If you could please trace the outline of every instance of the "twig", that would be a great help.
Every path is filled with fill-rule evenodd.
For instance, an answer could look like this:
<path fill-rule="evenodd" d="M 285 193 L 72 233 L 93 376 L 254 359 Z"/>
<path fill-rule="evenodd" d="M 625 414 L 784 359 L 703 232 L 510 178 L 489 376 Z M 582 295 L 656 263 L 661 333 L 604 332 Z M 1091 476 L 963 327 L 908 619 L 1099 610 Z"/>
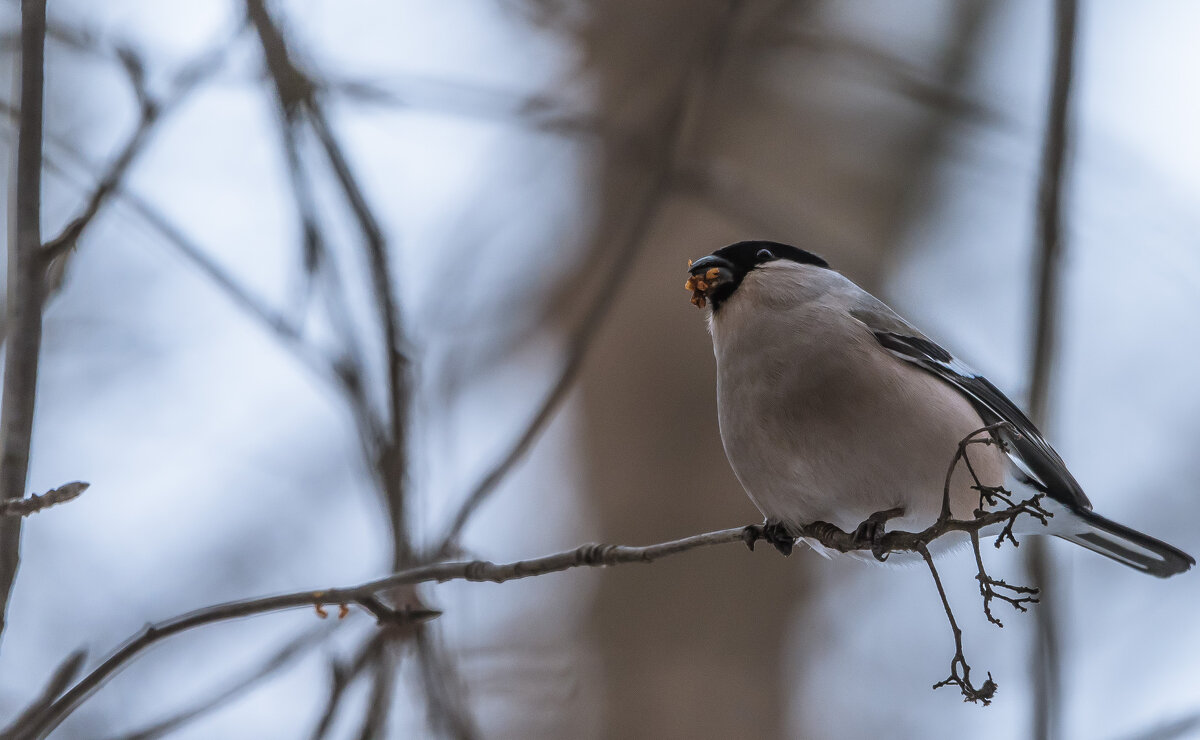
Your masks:
<path fill-rule="evenodd" d="M 152 625 L 120 648 L 55 703 L 45 724 L 38 729 L 49 731 L 108 678 L 142 651 L 162 639 L 203 625 L 288 609 L 378 603 L 375 595 L 403 585 L 454 580 L 500 583 L 583 567 L 604 567 L 632 563 L 647 563 L 692 550 L 737 542 L 751 546 L 764 537 L 762 525 L 750 525 L 701 534 L 643 547 L 596 544 L 586 544 L 573 549 L 533 559 L 501 564 L 481 560 L 439 563 L 406 569 L 382 578 L 357 585 L 238 601 L 207 607 Z M 1039 514 L 1036 502 L 1040 495 L 1006 510 L 985 513 L 971 520 L 944 519 L 919 532 L 891 531 L 881 535 L 881 545 L 888 552 L 905 551 L 920 553 L 930 542 L 951 532 L 975 533 L 1023 514 Z M 876 544 L 821 522 L 798 527 L 799 536 L 813 538 L 825 546 L 842 552 L 869 550 Z M 413 624 L 437 616 L 437 612 L 389 612 L 389 624 L 401 619 Z"/>
<path fill-rule="evenodd" d="M 979 545 L 980 531 L 1002 524 L 996 543 L 997 548 L 1007 539 L 1017 546 L 1012 527 L 1021 515 L 1027 516 L 1046 526 L 1052 514 L 1040 505 L 1043 494 L 1036 494 L 1028 499 L 1017 501 L 1002 487 L 984 485 L 970 463 L 968 451 L 972 445 L 1003 444 L 999 432 L 1015 433 L 1010 424 L 1002 422 L 978 429 L 960 441 L 945 479 L 942 510 L 937 520 L 923 531 L 915 533 L 900 531 L 886 532 L 876 537 L 867 536 L 861 528 L 854 533 L 845 532 L 830 524 L 819 522 L 792 528 L 797 536 L 814 538 L 823 546 L 843 552 L 868 549 L 878 560 L 885 560 L 888 554 L 900 551 L 915 552 L 925 560 L 935 581 L 955 637 L 955 654 L 951 664 L 951 675 L 933 687 L 957 685 L 966 701 L 990 703 L 997 687 L 990 675 L 982 686 L 976 688 L 969 680 L 970 667 L 964 658 L 961 635 L 938 574 L 929 555 L 928 544 L 951 532 L 966 532 L 970 538 L 978 569 L 977 574 L 985 615 L 994 625 L 1003 626 L 991 611 L 991 601 L 997 598 L 1008 603 L 1016 610 L 1026 612 L 1028 604 L 1037 602 L 1038 589 L 1013 585 L 988 575 L 983 563 Z M 974 481 L 973 488 L 980 492 L 980 507 L 974 511 L 972 520 L 953 519 L 949 504 L 952 476 L 961 461 Z M 779 543 L 766 536 L 765 527 L 759 527 L 755 538 L 769 539 L 779 548 Z M 984 507 L 1003 502 L 1006 508 L 987 512 Z M 753 548 L 753 539 L 747 539 L 747 544 Z M 892 516 L 894 511 L 879 513 Z"/>
<path fill-rule="evenodd" d="M 1063 218 L 1062 209 L 1069 131 L 1069 105 L 1074 63 L 1077 19 L 1077 0 L 1057 0 L 1055 7 L 1055 39 L 1052 83 L 1048 105 L 1038 193 L 1038 248 L 1036 321 L 1030 370 L 1030 415 L 1035 424 L 1046 428 L 1051 376 L 1057 344 L 1058 311 L 1060 302 Z M 1038 614 L 1036 635 L 1031 651 L 1033 710 L 1032 737 L 1044 740 L 1058 736 L 1061 725 L 1061 677 L 1060 630 L 1055 600 L 1051 598 Z M 1053 576 L 1049 552 L 1044 542 L 1036 541 L 1030 549 L 1026 566 L 1030 579 L 1044 590 L 1053 590 Z"/>
<path fill-rule="evenodd" d="M 948 472 L 944 489 L 942 517 L 949 517 L 949 494 L 951 478 L 959 459 L 963 462 L 973 481 L 972 487 L 979 493 L 979 505 L 974 514 L 977 518 L 984 513 L 987 507 L 1003 502 L 1010 510 L 1020 505 L 1012 499 L 1011 493 L 1001 486 L 987 485 L 980 478 L 970 460 L 968 450 L 969 446 L 975 444 L 987 445 L 994 444 L 1006 451 L 1006 444 L 1000 435 L 1001 430 L 1012 435 L 1020 434 L 1009 422 L 1000 422 L 985 427 L 960 441 L 954 462 Z M 1012 585 L 1001 579 L 995 579 L 988 575 L 982 557 L 979 531 L 969 533 L 977 568 L 977 577 L 985 615 L 990 622 L 1001 628 L 1003 624 L 991 611 L 991 601 L 997 598 L 1008 603 L 1019 612 L 1027 612 L 1026 604 L 1038 603 L 1038 589 L 1024 586 Z M 995 539 L 997 549 L 1007 540 L 1015 547 L 1019 546 L 1012 529 L 1018 517 L 1014 516 L 1006 522 Z M 1039 508 L 1033 508 L 1025 513 L 1047 525 L 1050 514 Z"/>
<path fill-rule="evenodd" d="M 25 498 L 8 500 L 0 503 L 0 518 L 9 517 L 24 517 L 56 505 L 75 499 L 88 489 L 91 484 L 84 482 L 77 481 L 68 483 L 39 495 L 35 494 Z"/>
<path fill-rule="evenodd" d="M 970 680 L 970 667 L 965 658 L 963 650 L 961 629 L 958 627 L 938 572 L 927 548 L 922 546 L 919 552 L 929 569 L 934 581 L 951 628 L 955 645 L 955 654 L 951 662 L 951 672 L 949 677 L 933 685 L 934 689 L 951 685 L 959 687 L 965 701 L 980 702 L 986 707 L 994 696 L 997 686 L 989 672 L 988 677 L 980 687 L 974 687 Z"/>
<path fill-rule="evenodd" d="M 970 534 L 972 547 L 977 566 L 977 577 L 985 615 L 990 622 L 1001 628 L 1005 625 L 991 612 L 991 601 L 997 598 L 1007 603 L 1020 612 L 1028 611 L 1026 604 L 1039 603 L 1039 589 L 1031 587 L 1012 585 L 1000 579 L 995 579 L 988 575 L 983 562 L 980 547 L 979 534 L 974 532 Z M 1003 542 L 1001 537 L 997 537 L 997 543 Z M 1011 538 L 1011 529 L 1008 534 Z"/>
<path fill-rule="evenodd" d="M 15 232 L 9 247 L 7 308 L 5 321 L 6 347 L 0 419 L 0 503 L 24 497 L 27 478 L 41 341 L 44 280 L 44 265 L 38 255 L 41 245 L 41 182 L 43 135 L 43 89 L 46 0 L 25 0 L 21 7 L 21 111 L 17 140 L 17 160 L 15 190 Z M 0 637 L 3 633 L 9 596 L 19 565 L 21 517 L 0 518 Z"/>
<path fill-rule="evenodd" d="M 207 607 L 149 626 L 117 650 L 54 703 L 43 722 L 35 728 L 38 733 L 49 732 L 109 678 L 145 649 L 166 638 L 204 625 L 288 609 L 333 606 L 358 603 L 399 586 L 436 581 L 462 580 L 497 583 L 543 575 L 579 567 L 604 567 L 637 562 L 646 563 L 698 548 L 747 541 L 746 527 L 738 527 L 643 547 L 590 544 L 539 558 L 502 564 L 485 561 L 472 561 L 441 563 L 406 569 L 383 578 L 350 587 L 340 587 L 317 591 L 303 591 L 277 596 L 238 601 Z M 424 611 L 410 613 L 410 622 L 422 622 L 438 613 Z"/>

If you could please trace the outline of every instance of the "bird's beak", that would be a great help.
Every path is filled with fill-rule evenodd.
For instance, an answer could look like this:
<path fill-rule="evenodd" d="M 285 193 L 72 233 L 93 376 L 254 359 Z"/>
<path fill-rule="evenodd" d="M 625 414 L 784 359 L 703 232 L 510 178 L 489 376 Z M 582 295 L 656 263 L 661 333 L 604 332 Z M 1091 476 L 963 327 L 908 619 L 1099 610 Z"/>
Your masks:
<path fill-rule="evenodd" d="M 693 262 L 689 259 L 689 277 L 685 284 L 685 288 L 692 292 L 691 303 L 699 308 L 704 307 L 712 290 L 721 283 L 732 280 L 733 276 L 731 263 L 720 257 L 709 255 Z"/>

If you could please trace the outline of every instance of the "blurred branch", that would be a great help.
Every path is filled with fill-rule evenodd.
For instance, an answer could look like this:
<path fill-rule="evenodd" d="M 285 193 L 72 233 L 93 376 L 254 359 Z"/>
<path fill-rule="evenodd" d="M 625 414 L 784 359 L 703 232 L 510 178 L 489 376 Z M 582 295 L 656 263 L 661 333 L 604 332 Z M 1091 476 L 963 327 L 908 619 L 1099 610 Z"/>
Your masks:
<path fill-rule="evenodd" d="M 435 559 L 447 556 L 454 548 L 467 522 L 517 464 L 527 454 L 555 413 L 571 388 L 582 366 L 588 349 L 612 302 L 610 294 L 601 293 L 595 299 L 582 323 L 571 337 L 567 350 L 567 357 L 557 377 L 528 424 L 509 449 L 468 495 L 456 513 L 448 529 L 434 550 Z M 628 267 L 624 260 L 615 260 L 608 279 L 601 283 L 607 286 L 619 285 L 616 273 Z M 640 244 L 644 227 L 628 244 Z"/>
<path fill-rule="evenodd" d="M 8 500 L 0 502 L 0 518 L 9 517 L 24 517 L 56 505 L 70 501 L 78 497 L 89 488 L 89 483 L 77 481 L 68 483 L 39 495 L 35 494 L 25 498 Z"/>
<path fill-rule="evenodd" d="M 1048 102 L 1038 195 L 1037 288 L 1034 340 L 1030 371 L 1030 414 L 1035 424 L 1044 429 L 1047 425 L 1051 378 L 1057 346 L 1058 315 L 1060 306 L 1063 220 L 1062 208 L 1069 130 L 1069 106 L 1077 28 L 1077 0 L 1057 0 L 1055 7 L 1055 40 L 1051 90 Z M 1060 627 L 1055 600 L 1051 598 L 1038 614 L 1036 635 L 1032 648 L 1033 737 L 1045 740 L 1059 736 L 1061 729 L 1061 672 Z M 1047 543 L 1037 540 L 1031 548 L 1027 560 L 1027 571 L 1031 580 L 1045 591 L 1054 589 L 1054 575 Z"/>
<path fill-rule="evenodd" d="M 470 740 L 480 735 L 472 719 L 471 714 L 464 700 L 464 689 L 459 683 L 457 668 L 439 643 L 437 634 L 431 630 L 424 629 L 418 631 L 413 641 L 418 657 L 418 668 L 422 674 L 421 679 L 429 703 L 427 710 L 429 725 L 439 735 L 457 740 Z"/>
<path fill-rule="evenodd" d="M 970 534 L 979 558 L 978 537 L 982 530 L 1002 526 L 995 546 L 999 547 L 1006 539 L 1014 543 L 1013 524 L 1023 515 L 1045 524 L 1050 514 L 1040 507 L 1041 493 L 1022 501 L 1013 500 L 1005 489 L 982 484 L 970 464 L 967 451 L 971 445 L 1003 444 L 994 435 L 1003 424 L 978 429 L 962 441 L 946 475 L 942 513 L 934 523 L 920 532 L 882 531 L 887 520 L 903 513 L 899 510 L 877 513 L 851 534 L 823 521 L 802 525 L 772 523 L 732 528 L 642 547 L 601 544 L 587 544 L 555 554 L 503 564 L 480 560 L 436 563 L 405 569 L 382 578 L 353 586 L 236 601 L 202 608 L 145 628 L 54 702 L 41 722 L 28 730 L 36 736 L 49 732 L 107 680 L 146 648 L 168 637 L 209 624 L 295 608 L 315 608 L 319 616 L 326 616 L 325 606 L 338 606 L 342 617 L 347 613 L 346 604 L 357 604 L 375 616 L 381 627 L 406 627 L 432 619 L 440 613 L 423 609 L 392 609 L 382 604 L 377 595 L 401 586 L 455 580 L 500 583 L 585 567 L 605 567 L 633 563 L 648 563 L 691 550 L 740 542 L 753 549 L 755 542 L 764 539 L 788 555 L 796 538 L 807 538 L 838 552 L 866 551 L 883 561 L 893 552 L 914 552 L 926 558 L 937 581 L 937 573 L 928 559 L 928 545 L 953 532 Z M 950 479 L 959 462 L 966 464 L 980 494 L 979 506 L 971 520 L 954 519 L 949 510 Z M 957 653 L 953 666 L 962 665 L 965 670 L 959 682 L 957 669 L 942 684 L 959 684 L 967 700 L 988 702 L 996 686 L 990 680 L 978 690 L 965 681 L 970 669 L 962 658 L 957 626 L 943 594 L 943 602 L 956 633 Z M 981 585 L 1012 587 L 986 577 L 981 564 L 979 575 L 986 613 L 995 624 L 988 605 L 991 598 Z M 1029 598 L 1005 598 L 1022 612 Z M 1032 594 L 1034 590 L 1015 587 L 1019 593 Z M 990 512 L 984 508 L 1000 504 L 1005 506 Z"/>
<path fill-rule="evenodd" d="M 380 630 L 360 647 L 353 660 L 347 664 L 335 659 L 332 663 L 330 691 L 325 707 L 311 736 L 311 740 L 323 740 L 328 734 L 347 690 L 358 676 L 376 659 L 384 642 L 391 639 L 386 631 Z"/>
<path fill-rule="evenodd" d="M 256 686 L 269 679 L 324 640 L 331 632 L 325 624 L 317 628 L 309 630 L 290 640 L 278 650 L 273 653 L 254 671 L 194 706 L 179 712 L 173 716 L 142 729 L 118 736 L 115 740 L 153 740 L 162 737 L 211 712 L 235 700 L 243 698 Z"/>
<path fill-rule="evenodd" d="M 1187 738 L 1194 738 L 1200 728 L 1200 712 L 1197 712 L 1163 722 L 1151 728 L 1128 737 L 1124 740 L 1179 740 Z"/>
<path fill-rule="evenodd" d="M 145 649 L 164 639 L 200 626 L 283 610 L 356 604 L 375 599 L 375 595 L 403 585 L 454 580 L 501 583 L 506 581 L 538 576 L 579 567 L 602 567 L 637 562 L 646 563 L 698 548 L 746 541 L 748 527 L 737 527 L 644 547 L 587 544 L 574 549 L 534 559 L 504 564 L 481 561 L 448 562 L 409 568 L 380 579 L 349 587 L 340 587 L 319 591 L 307 591 L 227 603 L 204 608 L 149 626 L 115 652 L 56 701 L 43 720 L 29 730 L 38 737 L 48 733 L 109 678 Z M 438 614 L 430 611 L 412 612 L 396 611 L 379 619 L 386 624 L 401 625 L 419 623 Z"/>
<path fill-rule="evenodd" d="M 297 121 L 303 116 L 314 132 L 361 233 L 385 355 L 387 414 L 381 422 L 362 396 L 351 395 L 351 408 L 360 430 L 360 440 L 377 481 L 389 518 L 393 571 L 412 563 L 412 548 L 407 516 L 408 428 L 411 399 L 411 361 L 406 352 L 400 302 L 395 292 L 387 241 L 347 155 L 328 118 L 311 77 L 294 62 L 285 34 L 269 13 L 264 0 L 244 0 L 247 16 L 256 31 L 283 120 L 285 140 L 298 199 L 306 197 L 295 139 Z M 386 724 L 394 688 L 394 662 L 389 643 L 381 646 L 374 669 L 372 702 L 363 718 L 363 738 L 380 733 Z M 365 374 L 365 368 L 353 352 L 353 343 L 350 354 L 339 367 L 348 390 L 362 390 L 361 382 L 352 382 Z M 407 610 L 415 604 L 418 611 L 423 610 L 419 597 L 411 587 L 388 594 L 393 603 Z M 378 603 L 373 594 L 370 601 L 359 600 L 365 606 Z"/>
<path fill-rule="evenodd" d="M 18 125 L 14 207 L 15 227 L 9 245 L 7 304 L 5 322 L 6 346 L 0 419 L 0 503 L 24 497 L 28 471 L 42 331 L 42 312 L 45 269 L 39 254 L 41 243 L 41 181 L 43 138 L 44 51 L 46 28 L 46 0 L 23 0 L 21 7 L 21 44 L 20 93 L 22 115 Z M 19 565 L 21 517 L 0 518 L 0 636 L 3 632 L 9 598 Z"/>
<path fill-rule="evenodd" d="M 385 641 L 378 648 L 373 667 L 373 683 L 358 736 L 362 740 L 371 740 L 388 736 L 387 725 L 394 699 L 395 681 L 398 665 L 398 657 L 394 652 L 396 645 L 390 641 Z"/>
<path fill-rule="evenodd" d="M 399 303 L 394 292 L 387 244 L 381 228 L 315 93 L 316 85 L 294 62 L 284 35 L 267 10 L 264 0 L 245 0 L 247 15 L 258 34 L 266 65 L 284 115 L 304 114 L 321 144 L 349 206 L 361 230 L 369 265 L 378 316 L 382 330 L 386 355 L 388 412 L 386 437 L 381 440 L 374 464 L 389 512 L 394 551 L 393 564 L 397 569 L 411 560 L 411 552 L 406 517 L 405 487 L 407 471 L 407 428 L 410 397 L 410 361 L 405 352 Z"/>
<path fill-rule="evenodd" d="M 407 432 L 411 387 L 410 379 L 411 363 L 405 351 L 399 302 L 394 293 L 389 255 L 383 234 L 348 163 L 342 148 L 320 107 L 311 101 L 310 112 L 313 125 L 361 228 L 369 262 L 379 320 L 383 331 L 387 371 L 387 389 L 390 431 L 377 464 L 381 483 L 389 505 L 394 547 L 393 566 L 400 567 L 411 560 L 405 501 L 407 470 Z"/>
<path fill-rule="evenodd" d="M 885 88 L 893 90 L 920 104 L 954 117 L 988 125 L 1011 125 L 1014 121 L 1006 112 L 961 94 L 944 80 L 937 79 L 903 57 L 856 38 L 833 34 L 808 27 L 776 27 L 769 28 L 762 38 L 765 43 L 792 45 L 829 58 L 845 60 L 858 65 L 864 72 L 882 82 Z"/>
<path fill-rule="evenodd" d="M 160 100 L 154 98 L 145 86 L 143 61 L 132 49 L 125 47 L 118 49 L 116 53 L 139 103 L 139 119 L 129 137 L 92 192 L 82 212 L 68 223 L 61 233 L 46 243 L 43 250 L 43 258 L 48 261 L 62 256 L 74 247 L 85 230 L 108 200 L 117 192 L 132 163 L 144 150 L 157 123 L 183 102 L 207 79 L 222 67 L 235 37 L 196 57 L 181 70 L 171 91 Z"/>
<path fill-rule="evenodd" d="M 1039 425 L 1046 424 L 1051 378 L 1057 346 L 1058 313 L 1060 304 L 1061 282 L 1063 216 L 1062 209 L 1068 140 L 1070 84 L 1072 79 L 1076 28 L 1077 0 L 1056 0 L 1056 39 L 1053 81 L 1048 108 L 1038 193 L 1037 284 L 1034 345 L 1030 369 L 1031 385 L 1029 404 L 1032 419 Z"/>
<path fill-rule="evenodd" d="M 297 327 L 242 285 L 211 258 L 208 253 L 154 205 L 119 182 L 114 188 L 114 194 L 127 206 L 157 232 L 193 267 L 224 291 L 236 306 L 246 312 L 260 324 L 312 372 L 335 387 L 344 389 L 346 383 L 333 363 L 323 358 L 303 340 Z M 58 152 L 84 171 L 95 174 L 95 169 L 79 149 L 63 138 L 50 135 L 48 141 Z M 18 122 L 20 112 L 0 100 L 0 112 Z M 54 157 L 46 157 L 46 165 L 49 170 L 65 174 L 66 170 Z"/>
<path fill-rule="evenodd" d="M 23 740 L 26 735 L 17 733 L 22 728 L 31 727 L 45 718 L 45 714 L 57 698 L 65 691 L 81 670 L 86 656 L 86 651 L 80 649 L 70 654 L 56 669 L 36 700 L 4 730 L 0 732 L 0 740 Z"/>
<path fill-rule="evenodd" d="M 697 54 L 674 93 L 660 131 L 646 151 L 650 181 L 609 261 L 608 275 L 601 281 L 582 321 L 571 336 L 562 368 L 528 424 L 509 449 L 468 495 L 451 520 L 451 524 L 433 551 L 435 559 L 445 557 L 452 551 L 468 521 L 531 448 L 554 415 L 578 376 L 590 344 L 616 298 L 615 292 L 625 282 L 617 278 L 631 267 L 652 226 L 662 203 L 675 187 L 677 177 L 684 167 L 686 150 L 698 116 L 699 107 L 717 77 L 724 60 L 727 37 L 735 26 L 738 3 L 734 2 L 716 22 L 707 44 L 699 44 Z M 613 142 L 613 149 L 624 149 L 624 145 Z"/>
<path fill-rule="evenodd" d="M 336 262 L 326 243 L 318 222 L 316 201 L 306 174 L 300 153 L 299 126 L 295 108 L 280 105 L 278 118 L 280 131 L 296 213 L 302 236 L 302 259 L 306 293 L 317 287 L 323 297 L 327 317 L 341 345 L 334 367 L 336 376 L 358 427 L 358 435 L 365 459 L 374 463 L 379 457 L 374 447 L 383 436 L 384 425 L 374 412 L 363 381 L 366 374 L 366 365 Z"/>

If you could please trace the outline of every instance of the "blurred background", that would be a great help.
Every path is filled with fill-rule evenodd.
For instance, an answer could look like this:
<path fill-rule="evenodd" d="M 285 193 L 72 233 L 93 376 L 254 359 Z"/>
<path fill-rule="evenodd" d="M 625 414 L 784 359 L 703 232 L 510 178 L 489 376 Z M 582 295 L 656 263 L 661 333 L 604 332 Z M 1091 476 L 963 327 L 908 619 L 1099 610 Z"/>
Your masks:
<path fill-rule="evenodd" d="M 143 625 L 222 600 L 359 582 L 434 556 L 524 559 L 591 541 L 646 544 L 760 520 L 726 466 L 716 426 L 713 358 L 703 319 L 682 288 L 687 260 L 746 237 L 790 242 L 819 253 L 1019 399 L 1026 397 L 1035 294 L 1037 192 L 1054 55 L 1054 4 L 1029 0 L 750 0 L 234 1 L 52 0 L 46 49 L 43 235 L 52 237 L 83 210 L 107 172 L 117 184 L 56 274 L 46 312 L 28 491 L 89 480 L 83 498 L 27 519 L 0 654 L 0 719 L 17 716 L 70 651 L 85 646 L 90 668 Z M 418 598 L 445 614 L 417 632 L 386 640 L 361 609 L 339 623 L 303 609 L 205 627 L 159 643 L 78 707 L 53 738 L 547 737 L 1016 738 L 1032 736 L 1034 614 L 1001 613 L 1003 631 L 984 620 L 969 554 L 950 555 L 941 567 L 978 681 L 990 670 L 1000 690 L 989 708 L 964 703 L 953 688 L 931 691 L 954 652 L 944 614 L 926 570 L 727 546 L 609 570 L 578 570 L 510 583 L 422 586 Z M 1084 0 L 1079 7 L 1063 210 L 1062 299 L 1047 432 L 1101 513 L 1198 553 L 1200 248 L 1200 4 Z M 1200 588 L 1193 573 L 1162 582 L 1056 542 L 1050 544 L 1062 655 L 1059 738 L 1200 736 Z M 20 12 L 11 0 L 1 6 L 5 172 L 15 163 Z M 1022 551 L 987 549 L 993 575 L 1023 582 Z"/>

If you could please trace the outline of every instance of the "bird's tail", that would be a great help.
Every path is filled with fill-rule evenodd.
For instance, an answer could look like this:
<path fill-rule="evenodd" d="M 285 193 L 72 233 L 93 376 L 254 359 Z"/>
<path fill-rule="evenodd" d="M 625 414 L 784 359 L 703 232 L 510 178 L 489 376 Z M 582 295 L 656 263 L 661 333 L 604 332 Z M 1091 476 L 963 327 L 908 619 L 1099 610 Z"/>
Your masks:
<path fill-rule="evenodd" d="M 1195 564 L 1195 560 L 1186 553 L 1166 543 L 1086 510 L 1069 510 L 1063 507 L 1055 512 L 1048 532 L 1135 569 L 1161 578 L 1165 578 L 1186 571 Z"/>

